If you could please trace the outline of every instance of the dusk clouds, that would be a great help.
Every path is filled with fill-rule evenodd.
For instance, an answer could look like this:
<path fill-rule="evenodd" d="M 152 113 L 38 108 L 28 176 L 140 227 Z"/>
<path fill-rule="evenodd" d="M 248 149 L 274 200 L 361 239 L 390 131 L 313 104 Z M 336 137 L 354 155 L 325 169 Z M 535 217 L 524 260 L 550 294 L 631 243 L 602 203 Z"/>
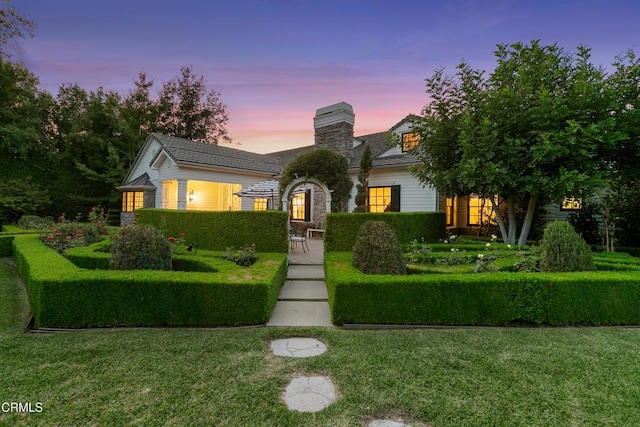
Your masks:
<path fill-rule="evenodd" d="M 317 108 L 342 101 L 352 104 L 356 115 L 356 135 L 385 130 L 410 113 L 418 114 L 425 103 L 424 79 L 443 66 L 452 73 L 463 58 L 474 68 L 490 69 L 494 64 L 493 53 L 496 44 L 541 39 L 544 44 L 556 43 L 572 52 L 580 43 L 592 48 L 593 62 L 607 66 L 618 55 L 640 44 L 640 31 L 636 21 L 640 13 L 640 5 L 634 1 L 465 1 L 336 1 L 316 2 L 301 0 L 184 1 L 180 3 L 166 0 L 90 2 L 78 0 L 55 1 L 13 1 L 14 7 L 36 23 L 36 38 L 20 42 L 23 50 L 17 56 L 41 79 L 41 87 L 55 94 L 61 83 L 77 83 L 92 91 L 99 86 L 126 94 L 141 70 L 156 82 L 156 87 L 178 74 L 181 66 L 192 64 L 196 73 L 204 76 L 228 106 L 230 135 L 246 150 L 269 152 L 313 143 L 313 117 Z"/>

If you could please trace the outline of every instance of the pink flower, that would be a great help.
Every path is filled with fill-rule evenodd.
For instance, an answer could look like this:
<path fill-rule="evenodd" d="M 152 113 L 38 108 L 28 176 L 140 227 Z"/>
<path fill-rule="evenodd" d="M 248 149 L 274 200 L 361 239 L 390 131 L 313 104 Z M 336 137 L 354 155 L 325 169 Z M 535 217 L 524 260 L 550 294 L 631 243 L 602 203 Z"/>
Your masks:
<path fill-rule="evenodd" d="M 60 237 L 61 235 L 62 234 L 58 232 L 56 233 L 55 234 L 56 237 Z"/>
<path fill-rule="evenodd" d="M 173 237 L 169 237 L 168 239 L 172 244 L 175 240 L 175 238 Z"/>
<path fill-rule="evenodd" d="M 186 235 L 184 234 L 186 233 L 182 232 L 178 235 L 182 238 Z"/>
<path fill-rule="evenodd" d="M 82 229 L 78 229 L 76 233 L 78 235 L 79 235 L 83 234 L 83 230 Z"/>
<path fill-rule="evenodd" d="M 52 240 L 56 237 L 53 235 L 48 235 L 47 238 L 47 240 Z"/>
<path fill-rule="evenodd" d="M 68 241 L 72 239 L 72 236 L 69 235 L 64 238 Z"/>
<path fill-rule="evenodd" d="M 58 219 L 60 223 L 61 222 L 65 220 L 65 217 L 64 216 L 60 216 Z"/>
<path fill-rule="evenodd" d="M 52 226 L 47 230 L 51 231 L 55 231 L 55 227 Z"/>

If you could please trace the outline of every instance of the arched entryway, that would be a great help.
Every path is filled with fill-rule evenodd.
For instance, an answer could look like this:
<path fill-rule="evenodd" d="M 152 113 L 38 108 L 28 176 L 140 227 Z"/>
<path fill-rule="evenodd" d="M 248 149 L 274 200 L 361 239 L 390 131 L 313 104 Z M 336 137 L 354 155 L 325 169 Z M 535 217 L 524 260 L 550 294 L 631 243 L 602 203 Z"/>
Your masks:
<path fill-rule="evenodd" d="M 326 213 L 331 212 L 332 201 L 331 190 L 322 182 L 317 179 L 310 177 L 301 177 L 293 180 L 288 184 L 283 193 L 281 201 L 282 211 L 289 211 L 289 206 L 291 198 L 291 194 L 296 187 L 300 185 L 309 183 L 318 186 L 324 192 L 326 200 L 326 206 L 325 211 Z"/>

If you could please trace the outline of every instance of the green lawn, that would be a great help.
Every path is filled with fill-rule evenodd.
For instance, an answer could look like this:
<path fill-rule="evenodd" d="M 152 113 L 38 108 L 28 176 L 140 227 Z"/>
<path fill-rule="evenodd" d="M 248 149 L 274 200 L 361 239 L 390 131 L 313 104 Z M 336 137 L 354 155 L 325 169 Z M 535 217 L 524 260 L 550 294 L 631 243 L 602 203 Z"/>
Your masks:
<path fill-rule="evenodd" d="M 164 329 L 112 330 L 50 334 L 30 334 L 22 332 L 27 308 L 23 287 L 8 259 L 0 259 L 0 402 L 42 402 L 42 413 L 20 414 L 0 412 L 0 425 L 110 425 L 315 426 L 359 426 L 375 417 L 401 418 L 416 425 L 451 426 L 531 426 L 640 425 L 640 328 L 434 329 L 371 331 L 261 328 L 224 330 Z M 304 374 L 330 375 L 339 392 L 339 402 L 316 414 L 288 412 L 280 397 L 291 378 Z M 327 354 L 312 359 L 287 359 L 270 356 L 269 344 L 272 339 L 294 335 L 313 336 L 329 344 Z"/>

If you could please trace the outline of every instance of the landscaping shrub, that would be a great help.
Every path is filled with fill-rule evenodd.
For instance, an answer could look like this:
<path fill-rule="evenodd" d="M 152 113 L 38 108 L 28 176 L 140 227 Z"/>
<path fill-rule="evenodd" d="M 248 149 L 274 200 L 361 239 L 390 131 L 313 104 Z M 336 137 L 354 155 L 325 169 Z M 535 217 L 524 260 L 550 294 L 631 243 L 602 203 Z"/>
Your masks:
<path fill-rule="evenodd" d="M 74 222 L 68 222 L 64 221 L 50 227 L 47 232 L 40 235 L 40 238 L 44 244 L 60 253 L 62 253 L 69 249 L 74 247 L 90 245 L 98 241 L 100 237 L 97 230 L 93 225 L 87 224 L 82 224 Z"/>
<path fill-rule="evenodd" d="M 351 265 L 352 254 L 332 252 L 325 254 L 326 281 L 333 322 L 337 324 L 362 324 L 501 325 L 539 324 L 558 325 L 640 325 L 640 282 L 636 271 L 561 273 L 519 273 L 499 272 L 487 274 L 444 274 L 368 275 L 362 273 Z"/>
<path fill-rule="evenodd" d="M 185 262 L 192 264 L 199 261 L 210 265 L 219 272 L 188 272 L 143 270 L 133 274 L 129 271 L 111 271 L 82 269 L 75 266 L 67 259 L 43 245 L 35 236 L 21 235 L 14 238 L 14 256 L 20 275 L 27 285 L 31 309 L 37 327 L 78 328 L 91 327 L 146 326 L 233 326 L 262 324 L 267 321 L 277 301 L 278 293 L 287 276 L 287 258 L 285 254 L 262 253 L 259 261 L 247 270 L 224 261 L 218 257 L 210 257 L 209 261 L 199 256 Z M 90 248 L 77 248 L 79 252 L 90 252 Z M 99 252 L 94 255 L 105 255 Z"/>
<path fill-rule="evenodd" d="M 121 229 L 119 233 L 115 236 L 110 251 L 111 255 L 110 264 L 110 268 L 114 270 L 172 270 L 172 248 L 171 244 L 156 228 L 146 225 L 139 226 L 128 226 Z"/>
<path fill-rule="evenodd" d="M 541 251 L 540 270 L 546 272 L 568 272 L 587 271 L 594 270 L 593 257 L 591 249 L 580 235 L 576 233 L 572 226 L 568 223 L 563 221 L 554 221 L 546 227 L 543 238 L 540 243 Z"/>
<path fill-rule="evenodd" d="M 289 249 L 288 234 L 288 213 L 281 211 L 244 211 L 222 212 L 194 211 L 183 211 L 163 209 L 142 209 L 136 211 L 136 220 L 138 224 L 148 224 L 160 229 L 166 223 L 167 237 L 174 236 L 184 232 L 187 246 L 195 241 L 199 249 L 222 251 L 229 247 L 237 247 L 248 242 L 254 242 L 259 245 L 261 252 L 274 252 L 287 253 Z"/>
<path fill-rule="evenodd" d="M 17 222 L 18 226 L 25 229 L 33 229 L 40 230 L 47 229 L 53 225 L 53 221 L 41 217 L 36 215 L 23 215 Z"/>
<path fill-rule="evenodd" d="M 415 239 L 429 243 L 437 242 L 447 237 L 445 214 L 440 212 L 388 212 L 384 213 L 331 213 L 327 215 L 325 226 L 325 251 L 351 251 L 355 243 L 358 231 L 366 221 L 382 221 L 391 227 L 399 241 L 405 244 Z"/>
<path fill-rule="evenodd" d="M 360 228 L 353 251 L 353 265 L 362 272 L 366 274 L 406 274 L 406 267 L 403 258 L 401 245 L 392 229 L 385 223 L 381 221 L 367 221 Z"/>
<path fill-rule="evenodd" d="M 240 246 L 239 249 L 235 249 L 232 247 L 228 247 L 222 254 L 222 258 L 226 260 L 234 262 L 237 265 L 244 267 L 248 267 L 254 264 L 258 259 L 258 257 L 255 244 L 250 245 Z"/>

